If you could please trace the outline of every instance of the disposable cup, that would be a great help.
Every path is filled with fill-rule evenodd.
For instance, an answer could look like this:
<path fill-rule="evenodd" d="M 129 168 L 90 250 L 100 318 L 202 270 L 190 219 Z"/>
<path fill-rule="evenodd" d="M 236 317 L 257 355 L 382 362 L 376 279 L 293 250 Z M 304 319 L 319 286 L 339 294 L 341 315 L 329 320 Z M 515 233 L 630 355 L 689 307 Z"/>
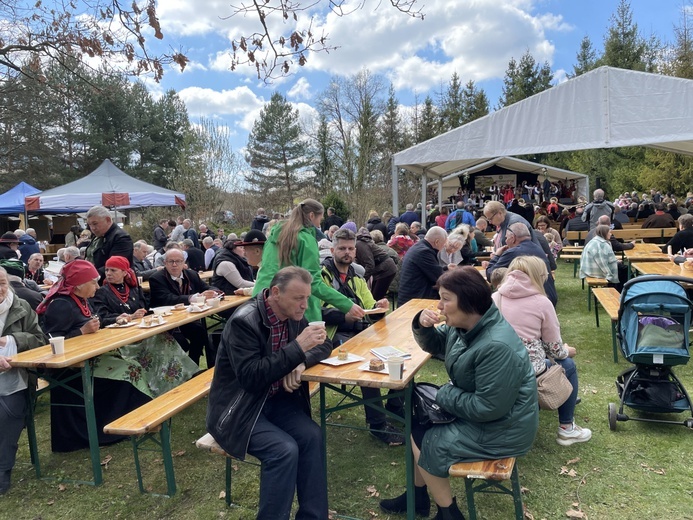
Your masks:
<path fill-rule="evenodd" d="M 404 359 L 400 357 L 389 357 L 387 360 L 389 376 L 389 380 L 400 381 L 403 379 Z"/>
<path fill-rule="evenodd" d="M 193 302 L 194 303 L 198 305 L 202 306 L 205 304 L 206 300 L 205 296 L 199 296 L 195 298 Z"/>
<path fill-rule="evenodd" d="M 138 276 L 137 279 L 138 285 L 141 286 L 143 282 L 143 278 L 142 276 Z"/>
<path fill-rule="evenodd" d="M 312 321 L 314 322 L 309 322 L 308 326 L 315 326 L 323 328 L 325 328 L 325 322 L 323 321 Z"/>
<path fill-rule="evenodd" d="M 579 242 L 575 242 L 574 245 L 574 247 L 579 247 Z"/>
<path fill-rule="evenodd" d="M 57 336 L 49 339 L 53 355 L 64 355 L 64 342 L 65 338 L 62 336 Z"/>
<path fill-rule="evenodd" d="M 208 305 L 209 304 L 211 308 L 216 308 L 220 306 L 220 300 L 217 298 L 213 298 L 208 301 Z"/>

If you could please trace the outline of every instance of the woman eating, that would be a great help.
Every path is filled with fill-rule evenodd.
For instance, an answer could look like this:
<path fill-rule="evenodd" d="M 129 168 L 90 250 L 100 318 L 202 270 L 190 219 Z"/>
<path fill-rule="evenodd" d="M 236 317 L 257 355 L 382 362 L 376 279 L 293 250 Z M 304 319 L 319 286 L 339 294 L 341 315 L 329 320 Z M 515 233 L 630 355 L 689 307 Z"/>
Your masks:
<path fill-rule="evenodd" d="M 24 426 L 27 409 L 29 385 L 36 385 L 36 377 L 30 377 L 25 369 L 11 367 L 9 359 L 17 353 L 36 348 L 46 343 L 45 337 L 39 325 L 37 316 L 27 302 L 15 296 L 11 288 L 5 269 L 0 266 L 0 422 L 1 426 L 0 431 L 0 495 L 7 493 L 11 484 L 11 473 L 14 466 L 20 435 Z"/>
<path fill-rule="evenodd" d="M 95 295 L 98 285 L 99 274 L 91 263 L 78 259 L 64 265 L 59 279 L 51 288 L 47 296 L 37 309 L 44 332 L 50 336 L 62 336 L 66 339 L 96 333 L 100 327 L 99 317 L 93 310 L 88 300 Z M 77 369 L 68 368 L 56 371 L 52 376 L 73 390 L 61 386 L 54 386 L 51 390 L 51 434 L 52 452 L 69 452 L 89 447 L 85 412 L 83 406 L 83 398 L 74 392 L 83 393 L 81 377 L 74 377 Z M 149 400 L 147 396 L 137 390 L 127 382 L 94 378 L 93 393 L 99 445 L 105 445 L 120 441 L 125 437 L 104 434 L 102 429 L 105 425 Z"/>
<path fill-rule="evenodd" d="M 435 401 L 446 411 L 456 416 L 456 420 L 448 424 L 424 425 L 415 424 L 412 428 L 412 448 L 415 461 L 415 506 L 417 515 L 428 516 L 430 511 L 429 490 L 438 508 L 437 519 L 464 519 L 452 495 L 448 474 L 449 466 L 461 461 L 474 461 L 519 456 L 529 452 L 538 427 L 538 408 L 536 379 L 523 344 L 492 302 L 490 288 L 481 275 L 472 267 L 461 267 L 442 274 L 437 284 L 440 296 L 438 312 L 426 309 L 415 317 L 412 324 L 414 337 L 422 349 L 433 354 L 444 355 L 450 383 L 441 386 Z M 406 513 L 406 492 L 398 497 L 381 501 L 381 508 L 388 513 Z M 442 320 L 445 324 L 435 327 Z"/>
<path fill-rule="evenodd" d="M 153 398 L 175 387 L 191 378 L 200 368 L 190 359 L 173 337 L 166 333 L 161 333 L 131 345 L 124 346 L 110 353 L 102 355 L 94 368 L 94 377 L 128 382 L 144 394 Z M 131 322 L 141 320 L 147 313 L 143 292 L 137 283 L 137 278 L 126 257 L 114 256 L 106 260 L 104 285 L 97 290 L 95 296 L 90 300 L 103 326 L 127 326 Z"/>
<path fill-rule="evenodd" d="M 581 428 L 574 423 L 574 412 L 578 394 L 578 378 L 576 366 L 572 358 L 576 355 L 576 349 L 564 343 L 561 338 L 560 327 L 554 307 L 546 296 L 543 285 L 548 275 L 545 263 L 537 257 L 520 256 L 510 264 L 504 280 L 497 292 L 493 294 L 493 299 L 503 316 L 514 329 L 525 345 L 536 376 L 539 377 L 554 362 L 562 366 L 573 390 L 567 401 L 558 408 L 559 427 L 557 433 L 557 443 L 563 446 L 589 441 L 591 437 L 591 431 L 586 428 Z"/>

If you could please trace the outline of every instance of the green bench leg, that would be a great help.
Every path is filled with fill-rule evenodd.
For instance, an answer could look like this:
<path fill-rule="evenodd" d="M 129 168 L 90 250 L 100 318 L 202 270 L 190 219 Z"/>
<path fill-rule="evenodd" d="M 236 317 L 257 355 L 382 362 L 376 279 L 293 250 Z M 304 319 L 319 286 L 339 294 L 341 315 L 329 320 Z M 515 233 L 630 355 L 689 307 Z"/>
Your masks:
<path fill-rule="evenodd" d="M 611 322 L 612 334 L 612 341 L 613 359 L 614 363 L 618 363 L 617 340 L 617 323 L 614 321 Z"/>
<path fill-rule="evenodd" d="M 524 513 L 522 501 L 521 491 L 521 487 L 519 481 L 519 476 L 517 466 L 517 462 L 513 468 L 512 476 L 511 474 L 512 493 L 515 511 L 515 520 L 524 520 Z"/>
<path fill-rule="evenodd" d="M 587 290 L 587 298 L 588 308 L 588 312 L 591 312 L 591 286 L 588 285 Z"/>
<path fill-rule="evenodd" d="M 155 496 L 173 497 L 177 490 L 175 480 L 170 440 L 170 420 L 163 423 L 157 439 L 157 433 L 147 433 L 140 437 L 131 436 L 138 486 L 141 493 L 146 494 L 148 493 L 145 488 L 143 482 L 139 453 L 140 449 L 147 451 L 154 451 L 144 448 L 140 446 L 150 441 L 159 446 L 163 461 L 167 487 L 166 494 L 156 493 L 150 493 Z"/>
<path fill-rule="evenodd" d="M 469 520 L 477 520 L 477 515 L 475 506 L 474 493 L 508 494 L 512 495 L 515 513 L 515 520 L 524 520 L 524 514 L 522 502 L 521 489 L 519 481 L 519 475 L 516 462 L 510 477 L 511 485 L 511 489 L 496 481 L 486 480 L 481 480 L 475 487 L 475 482 L 480 479 L 465 478 L 465 491 L 469 516 Z"/>
<path fill-rule="evenodd" d="M 226 464 L 225 469 L 226 475 L 225 494 L 226 492 L 225 500 L 227 507 L 231 507 L 231 500 L 232 478 L 232 461 L 230 457 L 226 457 Z"/>
<path fill-rule="evenodd" d="M 596 296 L 595 295 L 594 301 L 595 313 L 596 323 L 596 327 L 599 328 L 599 307 Z"/>

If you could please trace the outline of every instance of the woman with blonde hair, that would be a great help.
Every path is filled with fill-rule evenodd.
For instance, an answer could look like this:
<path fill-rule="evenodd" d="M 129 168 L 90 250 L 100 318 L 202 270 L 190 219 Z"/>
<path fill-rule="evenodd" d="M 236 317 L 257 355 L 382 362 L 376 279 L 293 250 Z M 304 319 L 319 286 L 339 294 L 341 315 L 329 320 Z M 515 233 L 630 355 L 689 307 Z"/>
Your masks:
<path fill-rule="evenodd" d="M 574 411 L 578 394 L 578 377 L 576 367 L 572 358 L 576 355 L 576 349 L 564 343 L 561 338 L 559 322 L 554 307 L 544 292 L 544 282 L 549 276 L 544 259 L 532 256 L 521 256 L 514 259 L 509 266 L 502 284 L 492 297 L 501 313 L 514 329 L 525 345 L 536 376 L 540 376 L 554 361 L 564 368 L 566 376 L 573 387 L 573 391 L 565 403 L 558 408 L 559 426 L 557 433 L 557 444 L 564 446 L 591 440 L 591 430 L 577 426 L 574 422 Z"/>
<path fill-rule="evenodd" d="M 395 233 L 389 241 L 387 245 L 396 251 L 402 260 L 406 253 L 416 242 L 410 237 L 410 228 L 406 223 L 400 222 L 395 227 Z"/>
<path fill-rule="evenodd" d="M 292 266 L 302 267 L 310 272 L 313 279 L 311 294 L 305 314 L 305 319 L 310 322 L 322 320 L 321 305 L 323 301 L 332 305 L 347 314 L 348 319 L 361 319 L 365 315 L 363 309 L 348 298 L 322 282 L 320 259 L 316 235 L 316 230 L 320 225 L 324 212 L 323 204 L 313 199 L 304 199 L 292 212 L 287 220 L 281 221 L 274 226 L 264 246 L 262 262 L 253 291 L 253 297 L 268 288 L 275 274 L 283 267 Z"/>
<path fill-rule="evenodd" d="M 376 211 L 372 210 L 369 213 L 366 227 L 369 232 L 375 230 L 380 230 L 385 236 L 387 233 L 387 227 Z"/>

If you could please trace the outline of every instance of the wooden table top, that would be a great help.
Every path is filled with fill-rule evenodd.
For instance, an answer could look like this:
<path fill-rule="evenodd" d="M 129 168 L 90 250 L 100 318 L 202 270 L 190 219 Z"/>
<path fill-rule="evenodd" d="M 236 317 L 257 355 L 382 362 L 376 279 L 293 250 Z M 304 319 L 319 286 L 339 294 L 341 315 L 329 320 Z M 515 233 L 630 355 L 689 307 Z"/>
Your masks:
<path fill-rule="evenodd" d="M 203 281 L 206 281 L 211 279 L 213 275 L 213 271 L 211 269 L 210 271 L 206 271 L 198 272 L 198 274 Z M 141 285 L 143 291 L 145 292 L 149 292 L 150 288 L 149 281 L 143 281 Z"/>
<path fill-rule="evenodd" d="M 420 311 L 427 308 L 436 309 L 437 300 L 413 299 L 342 345 L 348 352 L 365 358 L 366 360 L 336 367 L 324 364 L 319 364 L 308 369 L 302 375 L 302 380 L 339 384 L 355 384 L 367 387 L 401 389 L 407 386 L 421 367 L 432 356 L 420 348 L 414 339 L 411 330 L 412 319 Z M 391 381 L 388 375 L 360 370 L 357 368 L 374 357 L 369 349 L 388 345 L 393 346 L 412 355 L 404 363 L 405 368 L 403 381 Z M 332 355 L 337 355 L 336 348 Z"/>
<path fill-rule="evenodd" d="M 638 262 L 669 261 L 667 254 L 661 252 L 661 248 L 657 244 L 641 243 L 636 243 L 634 248 L 629 250 L 624 250 L 624 255 L 629 262 Z"/>
<path fill-rule="evenodd" d="M 85 361 L 123 346 L 137 342 L 160 333 L 240 305 L 250 298 L 245 296 L 227 296 L 219 307 L 209 309 L 199 313 L 190 313 L 186 311 L 174 311 L 171 316 L 165 317 L 166 323 L 158 326 L 147 328 L 142 328 L 135 326 L 124 328 L 103 328 L 93 334 L 82 335 L 65 340 L 65 353 L 61 355 L 53 355 L 49 345 L 19 353 L 11 358 L 10 363 L 13 367 L 40 368 L 63 368 L 80 364 Z"/>
<path fill-rule="evenodd" d="M 632 267 L 639 273 L 645 275 L 654 275 L 677 276 L 691 278 L 693 283 L 693 271 L 685 270 L 680 266 L 671 262 L 633 262 Z"/>

